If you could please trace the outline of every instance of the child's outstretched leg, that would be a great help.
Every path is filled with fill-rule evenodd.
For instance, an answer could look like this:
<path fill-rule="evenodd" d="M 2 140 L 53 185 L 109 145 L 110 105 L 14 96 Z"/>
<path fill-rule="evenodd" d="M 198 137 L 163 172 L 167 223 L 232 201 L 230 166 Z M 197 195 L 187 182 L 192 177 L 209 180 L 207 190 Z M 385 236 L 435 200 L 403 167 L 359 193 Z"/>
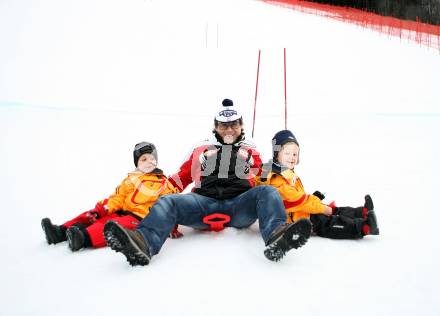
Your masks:
<path fill-rule="evenodd" d="M 373 202 L 370 195 L 365 195 L 365 202 L 363 207 L 354 208 L 350 207 L 340 207 L 336 209 L 335 215 L 330 216 L 320 215 L 322 214 L 311 215 L 311 220 L 313 224 L 313 232 L 319 236 L 336 239 L 355 239 L 362 238 L 366 235 L 378 235 L 379 231 L 375 214 Z"/>
<path fill-rule="evenodd" d="M 90 225 L 86 225 L 79 223 L 67 228 L 68 247 L 73 251 L 77 251 L 84 248 L 96 248 L 105 247 L 107 244 L 104 237 L 104 226 L 108 221 L 112 220 L 118 223 L 124 228 L 133 229 L 139 224 L 139 220 L 133 216 L 129 215 L 122 215 L 115 213 L 108 215 L 100 218 Z"/>
<path fill-rule="evenodd" d="M 353 207 L 343 206 L 341 207 L 335 207 L 333 210 L 333 215 L 340 216 L 345 216 L 353 219 L 358 218 L 366 218 L 366 212 L 363 211 L 365 207 Z"/>
<path fill-rule="evenodd" d="M 356 207 L 346 207 L 348 206 L 340 207 L 335 207 L 333 213 L 333 215 L 341 215 L 349 217 L 354 219 L 355 218 L 362 218 L 366 219 L 368 211 L 370 211 L 374 209 L 374 207 L 372 199 L 370 195 L 366 195 L 365 198 L 364 206 Z"/>
<path fill-rule="evenodd" d="M 74 251 L 78 250 L 77 247 L 84 242 L 80 243 L 80 239 L 83 239 L 79 232 L 78 232 L 80 228 L 85 228 L 91 224 L 89 215 L 90 211 L 83 213 L 76 217 L 68 221 L 61 225 L 54 225 L 49 218 L 42 219 L 41 224 L 48 244 L 54 244 L 65 241 L 69 241 L 69 247 Z"/>
<path fill-rule="evenodd" d="M 41 222 L 41 225 L 44 232 L 48 244 L 56 244 L 67 240 L 66 233 L 66 229 L 67 228 L 62 225 L 54 225 L 49 218 L 43 218 Z"/>
<path fill-rule="evenodd" d="M 56 244 L 68 240 L 68 236 L 67 229 L 75 225 L 86 226 L 90 225 L 90 219 L 86 215 L 90 212 L 85 212 L 61 225 L 54 225 L 49 218 L 42 218 L 41 225 L 45 234 L 46 239 L 49 244 Z"/>
<path fill-rule="evenodd" d="M 88 247 L 98 248 L 107 246 L 107 243 L 104 237 L 104 227 L 107 222 L 111 220 L 117 223 L 123 227 L 132 230 L 136 228 L 139 223 L 139 219 L 133 216 L 129 215 L 121 215 L 115 213 L 104 217 L 100 219 L 96 222 L 85 229 L 85 233 L 89 237 L 90 241 L 90 246 Z"/>
<path fill-rule="evenodd" d="M 363 226 L 365 222 L 365 219 L 359 218 L 354 219 L 343 215 L 334 215 L 328 216 L 321 214 L 312 214 L 310 218 L 313 225 L 313 231 L 317 236 L 335 239 L 356 239 L 363 238 L 364 234 L 362 230 Z"/>
<path fill-rule="evenodd" d="M 97 219 L 91 217 L 91 213 L 93 210 L 92 208 L 92 210 L 84 212 L 80 214 L 74 218 L 70 220 L 69 220 L 62 225 L 63 226 L 67 228 L 77 224 L 82 224 L 86 226 L 87 226 L 94 222 Z"/>
<path fill-rule="evenodd" d="M 371 226 L 369 230 L 371 234 L 377 235 L 379 233 L 377 225 L 377 221 L 374 210 L 374 205 L 372 199 L 370 195 L 366 195 L 365 198 L 364 206 L 354 208 L 352 207 L 335 207 L 334 211 L 334 215 L 340 215 L 349 217 L 353 219 L 360 218 L 367 220 L 369 226 Z"/>

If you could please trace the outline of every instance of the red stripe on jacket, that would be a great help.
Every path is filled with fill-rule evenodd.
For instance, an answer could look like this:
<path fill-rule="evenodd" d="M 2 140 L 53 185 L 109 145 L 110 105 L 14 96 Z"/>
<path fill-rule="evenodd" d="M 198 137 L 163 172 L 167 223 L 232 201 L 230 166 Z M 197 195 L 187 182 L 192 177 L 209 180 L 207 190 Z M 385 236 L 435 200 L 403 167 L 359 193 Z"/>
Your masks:
<path fill-rule="evenodd" d="M 302 197 L 295 201 L 289 201 L 283 200 L 284 205 L 286 209 L 300 205 L 302 203 L 303 203 L 307 196 L 305 193 Z"/>
<path fill-rule="evenodd" d="M 190 184 L 195 181 L 195 187 L 200 183 L 201 167 L 199 157 L 210 145 L 205 145 L 195 148 L 189 157 L 181 166 L 178 172 L 168 178 L 169 181 L 181 192 Z"/>
<path fill-rule="evenodd" d="M 166 181 L 165 177 L 161 180 L 142 180 L 141 182 L 136 189 L 133 195 L 132 194 L 131 202 L 135 204 L 136 204 L 135 199 L 135 198 L 141 189 L 141 188 L 145 182 L 161 183 L 161 187 L 159 189 L 156 193 L 158 195 L 162 192 L 165 187 Z"/>

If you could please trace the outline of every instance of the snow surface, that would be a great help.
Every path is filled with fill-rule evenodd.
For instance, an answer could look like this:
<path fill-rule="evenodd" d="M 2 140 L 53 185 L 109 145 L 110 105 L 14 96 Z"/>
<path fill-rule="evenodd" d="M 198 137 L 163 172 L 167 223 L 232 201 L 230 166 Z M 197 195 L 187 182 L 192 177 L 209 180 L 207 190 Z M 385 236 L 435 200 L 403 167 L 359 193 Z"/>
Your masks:
<path fill-rule="evenodd" d="M 440 315 L 437 297 L 440 289 L 438 217 L 440 106 L 439 78 L 440 52 L 351 25 L 254 1 L 40 0 L 4 0 L 0 2 L 0 166 L 3 226 L 0 232 L 0 315 L 11 315 L 431 315 Z M 66 244 L 47 246 L 39 221 L 46 216 L 58 224 L 93 206 L 97 200 L 108 196 L 132 167 L 132 146 L 145 139 L 159 146 L 159 164 L 168 175 L 176 170 L 192 145 L 210 134 L 213 114 L 223 98 L 231 98 L 243 110 L 247 132 L 251 132 L 258 50 L 262 49 L 255 140 L 266 159 L 270 157 L 270 138 L 284 126 L 283 48 L 287 48 L 287 83 L 288 125 L 301 143 L 301 164 L 296 168 L 308 191 L 321 190 L 339 205 L 362 205 L 364 193 L 372 194 L 381 230 L 381 236 L 342 241 L 313 237 L 304 247 L 292 252 L 280 263 L 269 262 L 263 255 L 264 246 L 256 224 L 246 230 L 227 229 L 220 233 L 199 232 L 183 227 L 184 239 L 169 240 L 148 267 L 130 267 L 123 256 L 107 248 L 71 253 Z"/>

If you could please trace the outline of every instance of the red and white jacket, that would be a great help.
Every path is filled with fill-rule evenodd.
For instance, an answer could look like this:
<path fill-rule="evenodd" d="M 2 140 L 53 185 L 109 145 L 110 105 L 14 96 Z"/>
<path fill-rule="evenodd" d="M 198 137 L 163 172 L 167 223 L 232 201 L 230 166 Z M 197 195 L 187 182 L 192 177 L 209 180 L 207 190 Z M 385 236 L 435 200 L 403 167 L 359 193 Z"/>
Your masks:
<path fill-rule="evenodd" d="M 194 147 L 184 161 L 177 173 L 169 177 L 169 181 L 177 188 L 182 191 L 190 184 L 194 182 L 193 192 L 206 196 L 218 199 L 230 199 L 242 193 L 255 186 L 255 177 L 260 174 L 260 168 L 262 163 L 260 155 L 255 145 L 251 140 L 245 139 L 244 134 L 242 134 L 238 141 L 232 145 L 221 143 L 215 135 L 211 138 L 204 141 Z M 210 150 L 214 150 L 217 152 L 208 158 L 203 154 Z"/>

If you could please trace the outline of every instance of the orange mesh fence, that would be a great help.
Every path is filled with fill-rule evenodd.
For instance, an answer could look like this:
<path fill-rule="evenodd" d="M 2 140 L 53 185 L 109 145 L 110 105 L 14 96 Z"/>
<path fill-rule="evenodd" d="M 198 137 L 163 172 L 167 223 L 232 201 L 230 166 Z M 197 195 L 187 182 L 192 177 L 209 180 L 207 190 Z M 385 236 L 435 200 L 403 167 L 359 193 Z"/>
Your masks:
<path fill-rule="evenodd" d="M 377 14 L 358 9 L 311 2 L 302 0 L 261 0 L 264 2 L 274 5 L 282 6 L 306 13 L 317 15 L 342 21 L 355 24 L 360 26 L 393 36 L 396 36 L 406 40 L 410 40 L 429 47 L 440 50 L 440 26 L 433 25 L 416 21 L 403 20 L 396 18 Z"/>

